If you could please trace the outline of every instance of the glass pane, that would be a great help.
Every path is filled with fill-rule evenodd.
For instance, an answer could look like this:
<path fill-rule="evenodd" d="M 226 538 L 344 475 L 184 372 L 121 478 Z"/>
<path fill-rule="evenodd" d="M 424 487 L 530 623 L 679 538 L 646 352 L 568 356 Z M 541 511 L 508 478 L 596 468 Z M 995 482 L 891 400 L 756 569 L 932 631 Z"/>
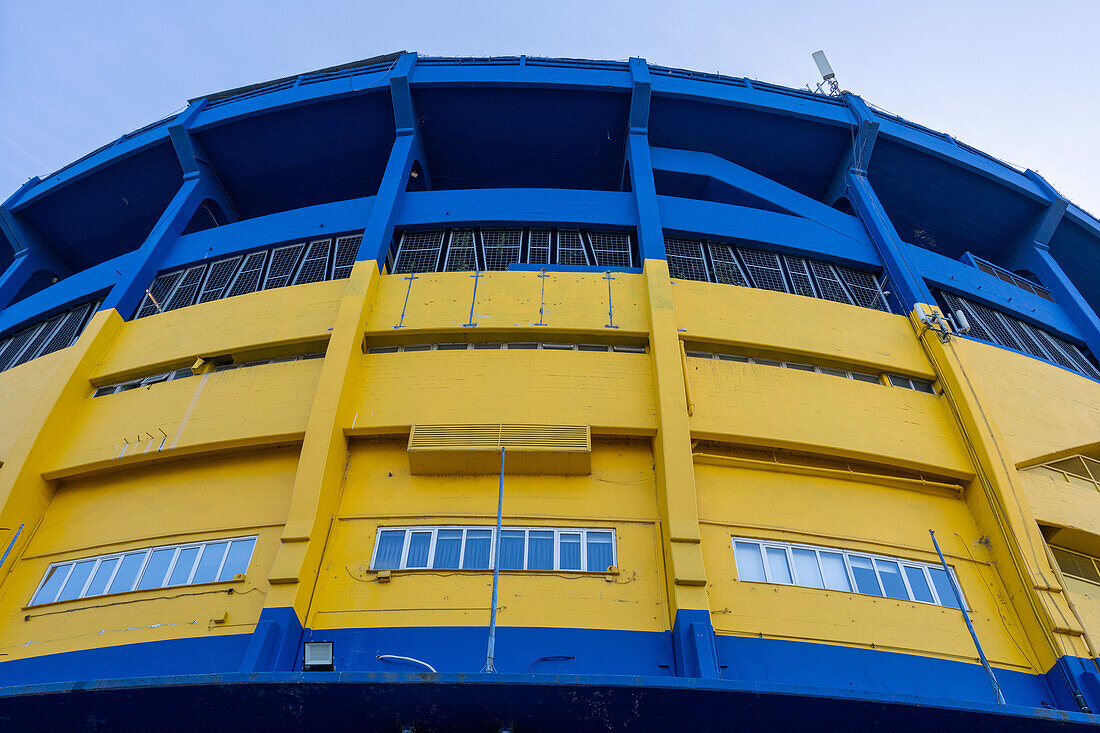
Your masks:
<path fill-rule="evenodd" d="M 168 582 L 169 586 L 181 585 L 187 583 L 201 548 L 197 546 L 184 548 L 180 552 Z"/>
<path fill-rule="evenodd" d="M 463 569 L 486 569 L 491 567 L 491 560 L 490 553 L 493 530 L 467 530 L 466 535 L 465 553 L 463 559 Z"/>
<path fill-rule="evenodd" d="M 32 601 L 31 605 L 53 602 L 57 595 L 69 569 L 69 564 L 51 567 L 47 572 L 46 579 Z"/>
<path fill-rule="evenodd" d="M 602 572 L 613 564 L 612 549 L 612 538 L 610 532 L 588 532 L 586 537 L 587 543 L 587 571 L 592 572 Z"/>
<path fill-rule="evenodd" d="M 909 379 L 905 376 L 893 374 L 888 374 L 888 378 L 892 386 L 908 388 L 911 388 Z"/>
<path fill-rule="evenodd" d="M 79 597 L 96 563 L 96 560 L 86 560 L 75 564 L 73 570 L 60 593 L 57 600 L 60 601 L 71 600 Z"/>
<path fill-rule="evenodd" d="M 136 589 L 149 589 L 162 587 L 170 563 L 176 552 L 176 548 L 161 548 L 153 551 Z"/>
<path fill-rule="evenodd" d="M 783 584 L 792 584 L 792 578 L 785 549 L 770 547 L 765 547 L 765 555 L 767 559 L 768 573 L 771 582 Z"/>
<path fill-rule="evenodd" d="M 426 568 L 428 563 L 431 539 L 431 532 L 425 531 L 417 531 L 411 533 L 405 567 L 410 568 Z"/>
<path fill-rule="evenodd" d="M 923 568 L 908 566 L 903 566 L 904 570 L 915 600 L 927 603 L 934 603 L 932 594 L 927 582 Z"/>
<path fill-rule="evenodd" d="M 204 546 L 198 566 L 192 579 L 192 584 L 215 582 L 228 542 L 215 542 Z"/>
<path fill-rule="evenodd" d="M 798 585 L 815 588 L 824 588 L 824 586 L 815 551 L 797 548 L 793 548 L 792 552 Z"/>
<path fill-rule="evenodd" d="M 374 569 L 395 569 L 399 568 L 406 530 L 384 530 L 379 533 Z"/>
<path fill-rule="evenodd" d="M 850 592 L 851 588 L 843 557 L 838 553 L 821 551 L 819 555 L 824 575 L 825 587 L 829 589 Z"/>
<path fill-rule="evenodd" d="M 522 530 L 502 530 L 500 542 L 500 569 L 524 569 L 524 548 L 526 537 L 526 532 Z"/>
<path fill-rule="evenodd" d="M 433 568 L 450 569 L 458 569 L 461 554 L 462 530 L 438 530 L 433 564 Z"/>
<path fill-rule="evenodd" d="M 140 552 L 123 556 L 121 564 L 109 588 L 109 593 L 116 593 L 128 591 L 133 588 L 138 572 L 148 552 Z"/>
<path fill-rule="evenodd" d="M 531 530 L 528 534 L 528 547 L 527 570 L 553 570 L 554 536 L 553 531 Z"/>
<path fill-rule="evenodd" d="M 881 596 L 882 594 L 871 559 L 858 556 L 849 556 L 849 559 L 858 592 L 871 595 Z"/>
<path fill-rule="evenodd" d="M 226 559 L 219 577 L 219 581 L 232 580 L 235 575 L 245 573 L 250 562 L 255 542 L 254 538 L 232 541 Z"/>
<path fill-rule="evenodd" d="M 107 560 L 101 561 L 84 596 L 87 597 L 100 595 L 106 592 L 107 583 L 112 573 L 119 562 L 119 558 L 112 558 Z"/>
<path fill-rule="evenodd" d="M 898 564 L 892 561 L 876 560 L 875 565 L 879 573 L 879 577 L 886 596 L 891 598 L 909 600 L 909 596 L 904 584 Z"/>
<path fill-rule="evenodd" d="M 560 538 L 560 561 L 559 568 L 562 570 L 581 570 L 581 537 L 579 533 L 561 533 Z"/>
<path fill-rule="evenodd" d="M 760 582 L 766 582 L 763 563 L 759 546 L 754 543 L 736 541 L 735 546 L 735 557 L 739 581 Z"/>
<path fill-rule="evenodd" d="M 945 571 L 940 568 L 929 568 L 929 573 L 932 579 L 933 584 L 939 597 L 940 605 L 951 608 L 959 608 L 951 583 Z"/>

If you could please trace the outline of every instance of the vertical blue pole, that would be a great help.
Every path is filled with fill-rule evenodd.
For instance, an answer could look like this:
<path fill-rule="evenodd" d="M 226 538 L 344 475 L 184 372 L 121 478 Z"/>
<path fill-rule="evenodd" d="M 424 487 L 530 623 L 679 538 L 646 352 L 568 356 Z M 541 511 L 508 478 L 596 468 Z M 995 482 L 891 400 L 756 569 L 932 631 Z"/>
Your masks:
<path fill-rule="evenodd" d="M 2 567 L 24 527 L 24 523 L 21 523 L 2 556 L 0 556 L 0 569 Z"/>
<path fill-rule="evenodd" d="M 488 673 L 495 673 L 496 618 L 499 581 L 499 567 L 500 539 L 502 520 L 502 512 L 504 473 L 505 448 L 501 447 L 500 474 L 498 492 L 497 518 L 493 542 L 493 578 L 489 633 L 486 663 L 485 667 Z"/>

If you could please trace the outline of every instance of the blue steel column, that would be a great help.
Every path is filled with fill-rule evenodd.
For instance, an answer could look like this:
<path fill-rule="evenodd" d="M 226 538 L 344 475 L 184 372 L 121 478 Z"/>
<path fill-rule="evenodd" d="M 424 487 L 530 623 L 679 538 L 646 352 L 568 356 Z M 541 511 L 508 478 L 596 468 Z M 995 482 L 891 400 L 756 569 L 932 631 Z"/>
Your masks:
<path fill-rule="evenodd" d="M 184 173 L 182 185 L 164 211 L 139 249 L 139 255 L 120 277 L 103 303 L 101 310 L 116 309 L 124 319 L 128 319 L 138 307 L 145 292 L 160 268 L 164 256 L 185 228 L 203 201 L 209 199 L 218 203 L 232 222 L 236 220 L 236 212 L 208 160 L 199 156 L 198 147 L 188 133 L 188 126 L 205 104 L 205 100 L 201 100 L 183 112 L 168 130 Z"/>
<path fill-rule="evenodd" d="M 1009 264 L 1014 269 L 1026 269 L 1033 273 L 1050 292 L 1055 301 L 1060 305 L 1080 332 L 1092 354 L 1100 358 L 1100 319 L 1049 251 L 1050 241 L 1064 215 L 1069 202 L 1041 176 L 1032 170 L 1027 170 L 1026 175 L 1049 194 L 1051 202 L 1032 230 L 1027 233 L 1015 251 L 1014 261 Z"/>
<path fill-rule="evenodd" d="M 905 312 L 909 312 L 916 303 L 935 304 L 931 293 L 919 271 L 906 254 L 908 245 L 902 241 L 869 182 L 866 171 L 879 125 L 861 98 L 851 94 L 844 94 L 843 98 L 853 113 L 859 129 L 851 153 L 845 161 L 849 166 L 844 175 L 846 194 L 856 213 L 865 226 L 889 276 L 893 293 Z"/>
<path fill-rule="evenodd" d="M 393 234 L 401 196 L 406 190 L 414 164 L 419 161 L 426 188 L 430 189 L 430 179 L 408 78 L 416 65 L 417 53 L 404 53 L 395 64 L 390 77 L 390 90 L 395 120 L 396 136 L 379 189 L 374 198 L 356 260 L 376 260 L 380 270 L 383 268 Z"/>
<path fill-rule="evenodd" d="M 660 219 L 648 135 L 648 124 L 651 94 L 651 82 L 646 60 L 632 57 L 629 61 L 633 84 L 626 152 L 632 190 L 637 205 L 639 250 L 647 279 L 652 277 L 648 260 L 666 260 L 663 230 Z M 681 608 L 675 597 L 669 600 L 676 608 L 672 631 L 672 640 L 675 674 L 680 677 L 720 678 L 715 634 L 709 608 Z M 678 523 L 666 511 L 664 519 L 668 525 L 669 540 L 663 549 L 666 554 L 672 553 L 673 586 L 678 586 L 689 579 L 680 577 L 676 562 L 685 562 L 686 558 L 677 560 L 677 545 L 689 545 L 693 555 L 698 555 L 697 516 L 693 536 L 681 535 L 681 528 L 671 526 Z M 683 451 L 690 468 L 690 445 L 685 402 L 683 420 L 683 434 L 658 435 L 654 442 L 655 462 L 661 452 Z M 668 290 L 667 269 L 660 261 L 665 283 L 656 289 L 662 299 L 667 295 L 669 302 L 665 307 L 671 306 L 671 294 Z M 672 343 L 659 344 L 655 334 L 651 334 L 651 351 L 661 348 L 680 348 L 678 336 Z M 695 495 L 693 487 L 690 492 L 679 491 L 676 498 L 664 501 L 690 500 L 694 505 Z M 705 583 L 705 576 L 690 578 L 690 585 L 697 588 L 699 583 Z M 649 296 L 652 322 L 654 307 L 654 288 L 650 287 Z M 665 409 L 663 398 L 658 395 L 659 411 Z M 681 385 L 685 376 L 681 373 L 676 381 Z"/>
<path fill-rule="evenodd" d="M 15 256 L 4 272 L 0 274 L 0 310 L 9 305 L 27 282 L 37 272 L 42 270 L 49 271 L 61 279 L 73 273 L 71 268 L 52 248 L 48 246 L 30 224 L 22 220 L 13 209 L 22 194 L 39 182 L 39 178 L 32 178 L 20 187 L 0 208 L 0 229 L 12 247 Z"/>

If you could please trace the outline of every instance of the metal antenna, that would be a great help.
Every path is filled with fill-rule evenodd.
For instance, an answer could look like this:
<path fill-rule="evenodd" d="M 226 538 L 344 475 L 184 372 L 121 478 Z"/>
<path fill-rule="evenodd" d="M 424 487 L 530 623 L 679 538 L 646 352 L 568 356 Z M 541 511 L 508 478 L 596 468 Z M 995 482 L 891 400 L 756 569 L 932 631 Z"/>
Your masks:
<path fill-rule="evenodd" d="M 817 90 L 821 91 L 824 84 L 828 84 L 829 87 L 828 96 L 839 96 L 841 91 L 834 72 L 823 50 L 813 52 L 812 56 L 823 79 L 823 84 L 818 85 Z"/>

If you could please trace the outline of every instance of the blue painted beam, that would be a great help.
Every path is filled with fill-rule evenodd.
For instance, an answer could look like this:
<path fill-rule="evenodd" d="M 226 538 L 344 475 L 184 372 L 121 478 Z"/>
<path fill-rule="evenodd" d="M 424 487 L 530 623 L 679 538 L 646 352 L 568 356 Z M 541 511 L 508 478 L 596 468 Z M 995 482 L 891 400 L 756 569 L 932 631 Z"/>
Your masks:
<path fill-rule="evenodd" d="M 37 184 L 38 178 L 32 178 L 23 184 L 0 208 L 0 229 L 13 251 L 15 257 L 0 275 L 0 309 L 5 308 L 15 299 L 29 279 L 38 271 L 48 271 L 58 278 L 64 278 L 72 274 L 72 267 L 49 246 L 32 225 L 22 219 L 12 208 L 12 203 Z"/>
<path fill-rule="evenodd" d="M 856 219 L 812 198 L 806 196 L 768 178 L 732 162 L 710 153 L 662 148 L 652 148 L 653 167 L 658 170 L 707 176 L 764 200 L 793 215 L 805 217 L 852 239 L 865 241 L 868 237 Z"/>
<path fill-rule="evenodd" d="M 903 312 L 908 313 L 916 303 L 936 303 L 920 272 L 908 258 L 908 249 L 900 238 L 866 177 L 849 171 L 847 175 L 847 194 L 859 218 L 863 223 L 883 263 L 891 282 L 891 287 L 895 297 L 903 308 Z"/>
<path fill-rule="evenodd" d="M 861 98 L 846 92 L 844 97 L 853 113 L 856 128 L 852 141 L 834 175 L 826 194 L 825 202 L 832 207 L 845 193 L 847 172 L 851 169 L 865 175 L 869 166 L 880 125 Z"/>
<path fill-rule="evenodd" d="M 638 219 L 633 194 L 624 192 L 563 189 L 475 189 L 408 192 L 403 195 L 394 223 L 403 227 L 478 225 L 500 224 L 505 225 L 584 226 L 637 227 Z"/>
<path fill-rule="evenodd" d="M 632 92 L 629 117 L 625 162 L 629 169 L 631 187 L 636 207 L 638 223 L 637 230 L 640 254 L 643 261 L 647 259 L 665 259 L 664 231 L 661 222 L 654 179 L 652 158 L 648 135 L 648 125 L 651 96 L 651 79 L 645 59 L 631 58 L 628 63 L 632 78 Z"/>

